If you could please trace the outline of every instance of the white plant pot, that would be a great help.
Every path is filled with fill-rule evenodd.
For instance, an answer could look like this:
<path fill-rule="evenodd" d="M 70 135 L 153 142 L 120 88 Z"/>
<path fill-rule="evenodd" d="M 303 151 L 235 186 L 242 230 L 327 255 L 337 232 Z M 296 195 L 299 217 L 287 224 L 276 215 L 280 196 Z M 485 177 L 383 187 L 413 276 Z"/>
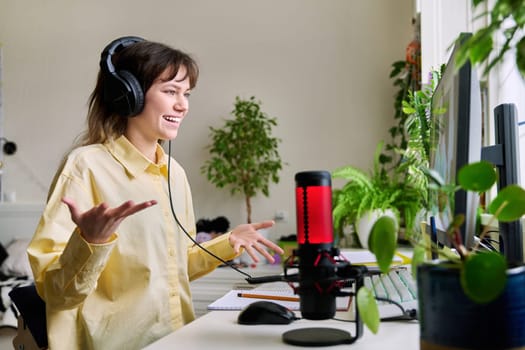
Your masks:
<path fill-rule="evenodd" d="M 389 209 L 384 210 L 376 209 L 369 211 L 365 212 L 356 222 L 356 232 L 360 242 L 361 246 L 366 249 L 370 249 L 368 244 L 371 231 L 372 228 L 375 223 L 380 217 L 385 216 L 391 217 L 395 222 L 396 228 L 396 232 L 399 227 L 398 219 L 393 210 Z"/>

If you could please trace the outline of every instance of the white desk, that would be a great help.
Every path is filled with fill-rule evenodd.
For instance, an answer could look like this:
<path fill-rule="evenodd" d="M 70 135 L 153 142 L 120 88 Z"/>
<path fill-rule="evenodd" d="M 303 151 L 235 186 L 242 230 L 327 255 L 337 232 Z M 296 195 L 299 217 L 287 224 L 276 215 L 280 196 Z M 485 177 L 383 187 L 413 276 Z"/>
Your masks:
<path fill-rule="evenodd" d="M 342 329 L 354 335 L 355 323 L 330 320 L 317 321 L 307 320 L 299 320 L 287 325 L 260 325 L 254 326 L 240 325 L 236 322 L 240 311 L 212 311 L 205 314 L 186 326 L 148 346 L 144 350 L 184 349 L 198 350 L 221 349 L 235 350 L 258 349 L 300 349 L 301 347 L 285 344 L 282 340 L 282 334 L 291 329 L 315 327 L 325 327 Z M 415 322 L 382 322 L 378 334 L 373 334 L 365 326 L 363 336 L 354 343 L 323 347 L 308 347 L 308 349 L 345 349 L 360 350 L 364 349 L 381 350 L 412 350 L 419 349 L 419 324 Z M 245 283 L 244 277 L 230 269 L 221 268 L 199 282 L 192 282 L 192 288 L 195 297 L 203 307 L 211 302 L 209 294 L 211 289 L 221 287 L 217 292 L 223 294 L 237 283 Z M 282 272 L 281 266 L 262 265 L 254 269 L 248 269 L 247 272 L 254 276 L 272 275 Z M 345 318 L 343 313 L 337 312 L 336 317 Z M 201 294 L 206 294 L 206 300 L 199 300 Z M 407 252 L 402 251 L 406 255 L 410 255 L 411 251 Z M 220 295 L 212 295 L 214 299 Z"/>
<path fill-rule="evenodd" d="M 353 323 L 330 320 L 317 321 L 307 320 L 299 320 L 287 325 L 260 325 L 254 326 L 240 325 L 236 322 L 239 311 L 212 311 L 180 329 L 145 348 L 145 350 L 184 349 L 200 350 L 219 349 L 237 350 L 255 349 L 300 349 L 301 347 L 285 344 L 282 340 L 282 334 L 286 331 L 297 328 L 320 327 L 326 327 L 343 329 L 353 334 L 355 326 Z M 360 350 L 365 349 L 382 350 L 386 349 L 393 350 L 406 350 L 419 349 L 419 324 L 415 322 L 382 322 L 378 334 L 374 335 L 365 327 L 363 336 L 354 343 L 324 347 L 308 347 L 308 349 L 345 349 Z"/>

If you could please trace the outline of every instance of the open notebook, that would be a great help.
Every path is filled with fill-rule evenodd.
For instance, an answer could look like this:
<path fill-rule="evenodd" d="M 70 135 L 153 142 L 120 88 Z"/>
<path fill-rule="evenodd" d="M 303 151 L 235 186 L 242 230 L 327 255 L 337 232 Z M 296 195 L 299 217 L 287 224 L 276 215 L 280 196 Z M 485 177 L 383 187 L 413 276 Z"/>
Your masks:
<path fill-rule="evenodd" d="M 288 308 L 291 310 L 300 310 L 299 296 L 295 294 L 292 288 L 285 282 L 276 282 L 274 283 L 267 283 L 252 289 L 246 290 L 247 289 L 239 290 L 235 289 L 230 291 L 220 298 L 208 305 L 208 310 L 241 310 L 253 302 L 260 300 L 269 300 L 265 296 L 276 297 L 275 299 L 269 299 L 272 301 Z M 351 296 L 336 297 L 336 309 L 339 311 L 343 311 L 348 310 L 351 302 Z M 264 297 L 259 298 L 238 296 L 239 294 L 260 295 Z M 295 301 L 283 300 L 278 300 L 279 297 L 292 298 L 297 300 Z"/>

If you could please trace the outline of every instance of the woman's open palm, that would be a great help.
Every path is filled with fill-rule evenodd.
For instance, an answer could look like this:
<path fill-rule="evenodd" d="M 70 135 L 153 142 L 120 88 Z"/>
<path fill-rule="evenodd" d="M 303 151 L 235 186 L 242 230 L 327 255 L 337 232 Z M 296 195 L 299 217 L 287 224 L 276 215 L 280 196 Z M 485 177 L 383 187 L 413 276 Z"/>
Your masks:
<path fill-rule="evenodd" d="M 137 204 L 132 201 L 127 201 L 117 207 L 111 208 L 104 202 L 84 212 L 80 212 L 73 199 L 63 197 L 62 201 L 69 208 L 73 222 L 77 225 L 83 238 L 90 243 L 98 244 L 107 242 L 123 220 L 127 217 L 158 203 L 154 200 L 147 201 Z"/>

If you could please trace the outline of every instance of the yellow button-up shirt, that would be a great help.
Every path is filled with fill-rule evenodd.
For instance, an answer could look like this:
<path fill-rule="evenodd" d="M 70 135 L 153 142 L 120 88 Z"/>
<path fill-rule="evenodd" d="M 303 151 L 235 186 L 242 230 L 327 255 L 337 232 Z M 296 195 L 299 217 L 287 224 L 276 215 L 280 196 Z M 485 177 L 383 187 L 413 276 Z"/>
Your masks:
<path fill-rule="evenodd" d="M 173 331 L 194 319 L 189 281 L 212 271 L 220 262 L 196 246 L 185 235 L 173 218 L 167 190 L 167 156 L 159 145 L 157 149 L 158 164 L 153 163 L 141 154 L 124 136 L 113 141 L 77 148 L 70 153 L 51 188 L 49 199 L 28 250 L 29 257 L 38 292 L 46 303 L 49 349 L 104 349 L 139 349 Z M 103 244 L 90 244 L 82 238 L 71 218 L 67 206 L 60 201 L 62 197 L 72 198 L 82 212 L 104 202 L 113 207 L 129 200 L 140 202 L 154 199 L 159 203 L 124 219 L 110 242 Z M 195 236 L 195 222 L 190 188 L 184 170 L 173 158 L 170 163 L 170 182 L 175 212 L 182 225 L 191 235 Z M 228 241 L 229 233 L 203 244 L 211 251 L 227 260 L 234 258 L 235 254 Z"/>

